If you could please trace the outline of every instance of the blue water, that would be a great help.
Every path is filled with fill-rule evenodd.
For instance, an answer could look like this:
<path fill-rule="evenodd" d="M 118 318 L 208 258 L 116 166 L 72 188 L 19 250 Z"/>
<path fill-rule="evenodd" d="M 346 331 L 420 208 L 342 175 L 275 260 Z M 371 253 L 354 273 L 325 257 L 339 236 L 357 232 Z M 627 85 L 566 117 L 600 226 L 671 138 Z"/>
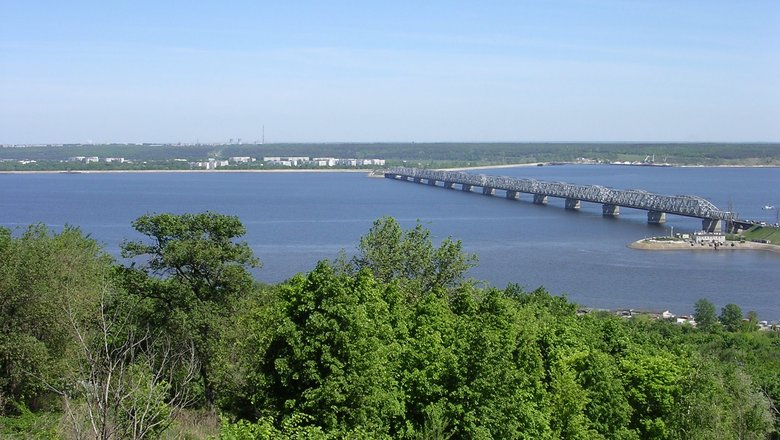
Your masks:
<path fill-rule="evenodd" d="M 318 260 L 335 257 L 342 248 L 350 254 L 376 218 L 389 214 L 406 226 L 412 226 L 419 219 L 431 230 L 436 240 L 449 236 L 463 241 L 466 250 L 477 254 L 481 263 L 469 275 L 501 288 L 510 282 L 533 288 L 541 286 L 581 304 L 604 308 L 626 307 L 687 313 L 698 298 L 707 297 L 719 307 L 731 302 L 758 312 L 761 319 L 780 320 L 780 254 L 746 251 L 724 252 L 653 252 L 628 249 L 626 244 L 644 237 L 664 234 L 673 226 L 677 232 L 700 229 L 700 220 L 669 215 L 666 226 L 646 225 L 646 212 L 621 208 L 620 219 L 602 218 L 600 205 L 584 203 L 580 212 L 564 211 L 563 201 L 551 198 L 548 206 L 533 205 L 526 194 L 519 202 L 386 179 L 372 179 L 360 173 L 130 173 L 126 174 L 0 174 L 0 225 L 17 228 L 40 221 L 58 229 L 65 224 L 77 225 L 105 245 L 107 251 L 118 256 L 121 240 L 142 238 L 130 226 L 131 221 L 144 213 L 215 211 L 239 216 L 248 229 L 246 240 L 264 264 L 255 274 L 260 281 L 279 282 L 298 272 L 310 271 Z M 480 173 L 637 189 L 669 194 L 693 194 L 705 197 L 724 210 L 730 203 L 741 217 L 774 222 L 775 211 L 762 211 L 763 205 L 780 205 L 780 168 L 668 168 L 613 166 L 553 166 L 485 170 Z"/>

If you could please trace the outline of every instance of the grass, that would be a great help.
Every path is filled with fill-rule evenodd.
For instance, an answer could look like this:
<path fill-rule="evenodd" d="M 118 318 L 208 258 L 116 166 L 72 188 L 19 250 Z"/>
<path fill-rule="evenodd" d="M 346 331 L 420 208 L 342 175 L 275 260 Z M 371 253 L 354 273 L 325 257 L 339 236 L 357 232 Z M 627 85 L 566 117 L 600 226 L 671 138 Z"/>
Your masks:
<path fill-rule="evenodd" d="M 771 226 L 764 226 L 756 225 L 747 230 L 744 234 L 746 240 L 750 241 L 755 240 L 767 240 L 774 244 L 780 244 L 780 228 Z"/>
<path fill-rule="evenodd" d="M 76 435 L 72 432 L 68 422 L 61 412 L 33 412 L 24 407 L 20 407 L 17 415 L 0 416 L 0 439 L 9 440 L 76 439 Z M 174 418 L 170 427 L 161 435 L 161 440 L 210 440 L 219 438 L 219 418 L 210 412 L 201 410 L 182 410 Z"/>

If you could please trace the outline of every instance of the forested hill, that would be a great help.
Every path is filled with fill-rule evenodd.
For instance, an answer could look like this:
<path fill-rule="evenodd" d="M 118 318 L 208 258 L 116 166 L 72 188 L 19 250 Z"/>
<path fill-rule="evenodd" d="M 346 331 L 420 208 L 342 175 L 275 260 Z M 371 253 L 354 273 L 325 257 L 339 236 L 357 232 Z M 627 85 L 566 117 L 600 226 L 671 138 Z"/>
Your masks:
<path fill-rule="evenodd" d="M 660 320 L 619 318 L 606 313 L 577 314 L 578 306 L 543 289 L 528 291 L 514 284 L 502 289 L 484 286 L 463 276 L 478 260 L 452 238 L 434 244 L 424 226 L 403 230 L 393 218 L 378 219 L 357 245 L 355 258 L 336 257 L 275 286 L 254 282 L 248 269 L 261 263 L 240 239 L 246 230 L 238 218 L 213 213 L 144 215 L 132 224 L 146 239 L 121 244 L 127 265 L 111 260 L 94 241 L 72 226 L 56 234 L 41 224 L 16 233 L 0 227 L 0 438 L 386 439 L 777 439 L 780 426 L 780 332 L 756 330 L 755 316 L 744 317 L 737 304 L 726 305 L 718 316 L 715 306 L 704 298 L 696 304 L 697 328 Z"/>
<path fill-rule="evenodd" d="M 245 156 L 259 158 L 273 156 L 293 156 L 359 158 L 381 158 L 399 164 L 404 161 L 430 165 L 460 164 L 466 165 L 572 161 L 582 157 L 604 161 L 643 161 L 649 157 L 660 163 L 710 165 L 780 165 L 780 144 L 776 143 L 325 143 L 290 143 L 286 144 L 213 145 L 129 144 L 10 147 L 0 148 L 0 160 L 12 161 L 29 160 L 56 162 L 77 156 L 120 157 L 139 163 L 144 161 L 163 162 L 179 159 L 190 161 L 204 160 L 210 157 L 218 159 Z M 0 162 L 4 169 L 10 165 Z"/>

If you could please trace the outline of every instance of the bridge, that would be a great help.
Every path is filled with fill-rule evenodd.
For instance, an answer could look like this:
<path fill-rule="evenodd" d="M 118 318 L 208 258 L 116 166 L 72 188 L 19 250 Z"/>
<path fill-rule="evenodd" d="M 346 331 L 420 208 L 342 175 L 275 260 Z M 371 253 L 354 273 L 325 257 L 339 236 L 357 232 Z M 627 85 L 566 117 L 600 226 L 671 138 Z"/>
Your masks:
<path fill-rule="evenodd" d="M 520 198 L 520 194 L 530 194 L 534 204 L 547 204 L 549 197 L 561 198 L 565 200 L 565 208 L 571 210 L 579 210 L 582 202 L 601 203 L 603 216 L 614 217 L 619 216 L 620 207 L 637 209 L 647 211 L 647 219 L 649 224 L 661 224 L 665 222 L 667 214 L 698 218 L 702 219 L 702 229 L 710 232 L 721 231 L 725 220 L 730 231 L 738 221 L 734 213 L 718 209 L 715 205 L 701 197 L 693 195 L 663 195 L 635 189 L 621 190 L 595 185 L 578 185 L 559 182 L 550 182 L 533 179 L 471 174 L 463 172 L 398 167 L 385 170 L 383 175 L 387 178 L 422 183 L 452 189 L 458 184 L 461 190 L 471 192 L 476 188 L 481 188 L 481 194 L 495 196 L 497 190 L 504 192 L 506 198 L 516 200 Z"/>

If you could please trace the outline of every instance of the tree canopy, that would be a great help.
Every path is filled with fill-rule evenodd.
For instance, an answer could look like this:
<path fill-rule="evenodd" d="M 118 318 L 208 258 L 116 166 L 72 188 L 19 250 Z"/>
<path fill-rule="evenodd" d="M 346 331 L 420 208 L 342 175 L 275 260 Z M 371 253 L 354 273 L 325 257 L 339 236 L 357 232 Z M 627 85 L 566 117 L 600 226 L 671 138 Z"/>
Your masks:
<path fill-rule="evenodd" d="M 237 242 L 245 230 L 237 218 L 213 213 L 145 215 L 132 223 L 145 239 L 123 244 L 124 255 L 134 260 L 130 266 L 116 265 L 92 239 L 69 227 L 57 233 L 36 225 L 18 235 L 0 227 L 0 437 L 52 437 L 55 431 L 67 436 L 91 420 L 96 438 L 155 438 L 176 427 L 175 418 L 182 409 L 221 415 L 220 436 L 227 439 L 336 439 L 340 438 L 447 439 L 525 438 L 530 439 L 775 439 L 780 428 L 780 332 L 756 330 L 733 303 L 723 308 L 717 325 L 713 304 L 702 298 L 695 306 L 699 328 L 659 320 L 618 317 L 605 312 L 578 313 L 578 306 L 541 288 L 529 292 L 515 284 L 502 289 L 469 282 L 464 276 L 475 260 L 450 238 L 434 245 L 430 232 L 419 224 L 406 231 L 390 217 L 378 220 L 359 245 L 357 257 L 349 262 L 320 262 L 314 269 L 272 286 L 255 283 L 248 269 L 259 264 L 246 243 Z M 28 423 L 44 406 L 61 412 L 71 428 L 41 432 Z M 189 394 L 200 394 L 200 400 L 181 399 Z"/>

